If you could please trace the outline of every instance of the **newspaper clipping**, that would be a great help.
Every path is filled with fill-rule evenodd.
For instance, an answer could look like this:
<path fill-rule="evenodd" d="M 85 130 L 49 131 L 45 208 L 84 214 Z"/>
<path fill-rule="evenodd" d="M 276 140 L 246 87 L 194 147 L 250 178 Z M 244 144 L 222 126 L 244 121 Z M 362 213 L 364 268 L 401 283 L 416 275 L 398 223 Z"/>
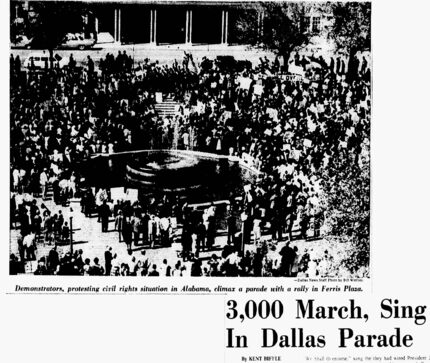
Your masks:
<path fill-rule="evenodd" d="M 64 0 L 10 0 L 3 11 L 9 64 L 2 67 L 7 89 L 2 97 L 10 120 L 4 132 L 9 178 L 2 189 L 8 188 L 7 247 L 2 298 L 6 300 L 5 319 L 9 338 L 3 361 L 70 362 L 82 361 L 205 362 L 399 362 L 422 363 L 430 361 L 428 317 L 429 290 L 427 280 L 425 235 L 427 189 L 422 174 L 425 152 L 412 119 L 424 121 L 419 108 L 412 110 L 411 88 L 423 93 L 416 85 L 402 86 L 398 72 L 417 82 L 403 63 L 411 62 L 409 51 L 426 60 L 422 44 L 411 50 L 398 47 L 408 42 L 398 36 L 395 51 L 374 35 L 384 25 L 379 2 L 276 1 Z M 375 61 L 373 52 L 384 53 L 387 48 L 392 52 L 383 66 Z M 398 100 L 373 92 L 385 86 Z M 409 125 L 415 131 L 413 140 L 403 145 Z M 392 17 L 402 17 L 404 2 Z M 26 334 L 27 349 L 22 350 L 22 334 Z M 385 17 L 397 5 L 385 6 Z M 391 77 L 383 81 L 384 68 L 391 73 Z M 409 27 L 404 19 L 398 19 L 398 26 Z"/>

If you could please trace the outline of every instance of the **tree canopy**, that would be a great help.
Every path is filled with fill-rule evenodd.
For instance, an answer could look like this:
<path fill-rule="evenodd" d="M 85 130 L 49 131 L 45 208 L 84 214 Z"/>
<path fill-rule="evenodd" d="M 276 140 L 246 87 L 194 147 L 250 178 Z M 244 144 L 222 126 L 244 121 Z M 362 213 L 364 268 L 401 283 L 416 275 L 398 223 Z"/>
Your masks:
<path fill-rule="evenodd" d="M 238 22 L 237 26 L 245 41 L 253 46 L 272 51 L 278 55 L 284 57 L 284 63 L 288 60 L 291 53 L 296 50 L 309 44 L 311 36 L 303 26 L 303 21 L 304 17 L 315 4 L 295 2 L 265 2 L 260 4 L 264 13 L 263 20 L 261 24 L 256 16 L 246 16 L 247 14 L 251 15 L 251 12 L 245 12 L 245 15 Z"/>
<path fill-rule="evenodd" d="M 34 43 L 38 46 L 48 49 L 55 48 L 61 41 L 67 33 L 75 31 L 77 32 L 82 29 L 82 16 L 85 12 L 86 8 L 84 5 L 76 4 L 64 3 L 60 5 L 55 2 L 38 2 L 33 4 L 35 16 L 30 29 L 30 34 L 35 37 Z"/>
<path fill-rule="evenodd" d="M 371 2 L 340 2 L 331 4 L 334 21 L 331 33 L 331 36 L 334 40 L 338 50 L 345 50 L 348 54 L 353 55 L 358 51 L 370 50 L 371 40 Z"/>
<path fill-rule="evenodd" d="M 288 59 L 289 55 L 294 51 L 301 49 L 309 44 L 314 34 L 307 29 L 304 20 L 312 11 L 320 11 L 333 17 L 333 22 L 328 36 L 334 40 L 337 50 L 344 51 L 352 57 L 359 51 L 369 50 L 371 42 L 371 2 L 345 2 L 321 3 L 289 2 L 264 2 L 259 4 L 260 8 L 264 13 L 264 18 L 262 24 L 254 12 L 245 10 L 237 25 L 238 31 L 241 35 L 242 41 L 256 47 L 272 51 L 277 54 L 284 57 L 284 61 Z"/>
<path fill-rule="evenodd" d="M 370 231 L 370 158 L 362 158 L 361 163 L 357 163 L 354 159 L 356 155 L 348 156 L 341 156 L 333 166 L 332 170 L 323 170 L 322 175 L 324 182 L 324 189 L 323 198 L 326 210 L 325 217 L 326 231 L 329 238 L 334 238 L 340 242 L 350 242 L 352 245 L 352 250 L 347 262 L 349 269 L 353 272 L 357 267 L 368 265 L 370 256 L 370 243 L 369 239 Z"/>

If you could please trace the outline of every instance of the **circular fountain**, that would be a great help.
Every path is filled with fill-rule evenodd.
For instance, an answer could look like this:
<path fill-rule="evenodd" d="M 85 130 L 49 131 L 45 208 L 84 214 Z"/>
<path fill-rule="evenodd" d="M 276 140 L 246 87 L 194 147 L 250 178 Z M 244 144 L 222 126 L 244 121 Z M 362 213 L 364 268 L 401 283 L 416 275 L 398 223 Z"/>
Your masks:
<path fill-rule="evenodd" d="M 246 166 L 237 158 L 201 152 L 180 150 L 140 150 L 136 151 L 109 154 L 97 155 L 84 165 L 83 172 L 90 185 L 108 188 L 123 186 L 139 189 L 142 193 L 173 192 L 185 195 L 191 200 L 198 201 L 204 201 L 226 199 L 243 191 L 243 185 L 254 182 L 258 175 L 258 172 Z"/>
<path fill-rule="evenodd" d="M 178 152 L 167 150 L 154 150 L 156 151 L 140 153 L 132 156 L 126 166 L 126 177 L 128 181 L 138 185 L 153 187 L 167 191 L 182 191 L 191 188 L 199 187 L 211 173 L 211 164 L 202 160 L 195 155 L 189 155 Z"/>

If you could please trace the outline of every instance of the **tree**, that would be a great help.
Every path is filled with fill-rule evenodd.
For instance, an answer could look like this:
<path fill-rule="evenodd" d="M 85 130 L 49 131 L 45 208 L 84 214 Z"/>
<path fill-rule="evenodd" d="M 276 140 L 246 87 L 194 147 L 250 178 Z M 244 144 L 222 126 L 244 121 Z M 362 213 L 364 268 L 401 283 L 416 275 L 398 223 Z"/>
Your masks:
<path fill-rule="evenodd" d="M 312 35 L 303 27 L 303 19 L 309 12 L 312 7 L 316 7 L 316 4 L 297 2 L 264 2 L 259 5 L 264 15 L 262 24 L 255 15 L 255 11 L 253 12 L 245 10 L 242 17 L 238 19 L 237 28 L 243 40 L 252 46 L 272 51 L 279 56 L 283 57 L 286 70 L 291 53 L 309 44 Z"/>
<path fill-rule="evenodd" d="M 324 180 L 323 194 L 323 198 L 325 206 L 325 228 L 329 239 L 334 239 L 339 242 L 350 242 L 352 246 L 351 252 L 347 258 L 347 265 L 352 272 L 363 266 L 369 265 L 370 249 L 369 237 L 370 233 L 370 162 L 369 158 L 362 158 L 361 164 L 354 161 L 355 155 L 350 156 L 341 155 L 333 164 L 332 168 L 322 171 L 322 180 Z"/>
<path fill-rule="evenodd" d="M 80 32 L 82 29 L 82 15 L 87 11 L 86 6 L 73 3 L 63 3 L 47 1 L 42 2 L 36 2 L 32 4 L 34 15 L 31 23 L 30 34 L 33 39 L 32 45 L 41 48 L 48 49 L 50 53 L 51 65 L 52 67 L 53 55 L 53 51 L 63 39 L 66 34 L 70 32 Z"/>
<path fill-rule="evenodd" d="M 350 78 L 357 74 L 358 68 L 358 64 L 355 60 L 356 54 L 361 51 L 370 50 L 371 42 L 371 2 L 338 2 L 331 5 L 334 22 L 330 36 L 334 39 L 337 49 L 345 51 L 349 55 L 348 70 L 348 77 Z"/>

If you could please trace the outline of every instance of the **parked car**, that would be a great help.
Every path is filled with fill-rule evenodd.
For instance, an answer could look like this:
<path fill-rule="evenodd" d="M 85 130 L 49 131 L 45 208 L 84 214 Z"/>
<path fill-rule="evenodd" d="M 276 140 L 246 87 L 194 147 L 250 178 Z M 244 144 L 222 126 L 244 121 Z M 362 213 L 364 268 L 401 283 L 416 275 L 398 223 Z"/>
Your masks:
<path fill-rule="evenodd" d="M 32 38 L 28 39 L 25 35 L 19 35 L 15 38 L 15 42 L 11 42 L 11 47 L 14 48 L 25 48 L 29 49 L 31 46 Z"/>
<path fill-rule="evenodd" d="M 24 67 L 26 68 L 30 68 L 33 62 L 34 67 L 39 68 L 45 68 L 45 67 L 47 63 L 49 67 L 49 53 L 45 51 L 41 52 L 34 52 L 30 53 L 28 57 L 25 59 L 24 63 Z"/>
<path fill-rule="evenodd" d="M 79 33 L 69 33 L 64 37 L 63 41 L 59 44 L 58 48 L 75 49 L 79 49 L 81 50 L 91 48 L 95 44 L 95 40 L 91 39 L 85 38 L 83 34 Z"/>
<path fill-rule="evenodd" d="M 29 69 L 33 63 L 35 68 L 45 68 L 47 64 L 49 68 L 50 64 L 49 63 L 49 53 L 46 51 L 42 51 L 40 52 L 33 52 L 28 55 L 23 64 L 25 68 Z M 55 54 L 53 58 L 54 67 L 55 66 L 59 66 L 57 67 L 62 68 L 68 65 L 69 60 L 67 58 L 63 58 L 57 54 Z"/>
<path fill-rule="evenodd" d="M 114 38 L 109 32 L 102 32 L 97 34 L 97 40 L 96 45 L 110 44 L 114 44 L 115 43 L 115 39 Z"/>

